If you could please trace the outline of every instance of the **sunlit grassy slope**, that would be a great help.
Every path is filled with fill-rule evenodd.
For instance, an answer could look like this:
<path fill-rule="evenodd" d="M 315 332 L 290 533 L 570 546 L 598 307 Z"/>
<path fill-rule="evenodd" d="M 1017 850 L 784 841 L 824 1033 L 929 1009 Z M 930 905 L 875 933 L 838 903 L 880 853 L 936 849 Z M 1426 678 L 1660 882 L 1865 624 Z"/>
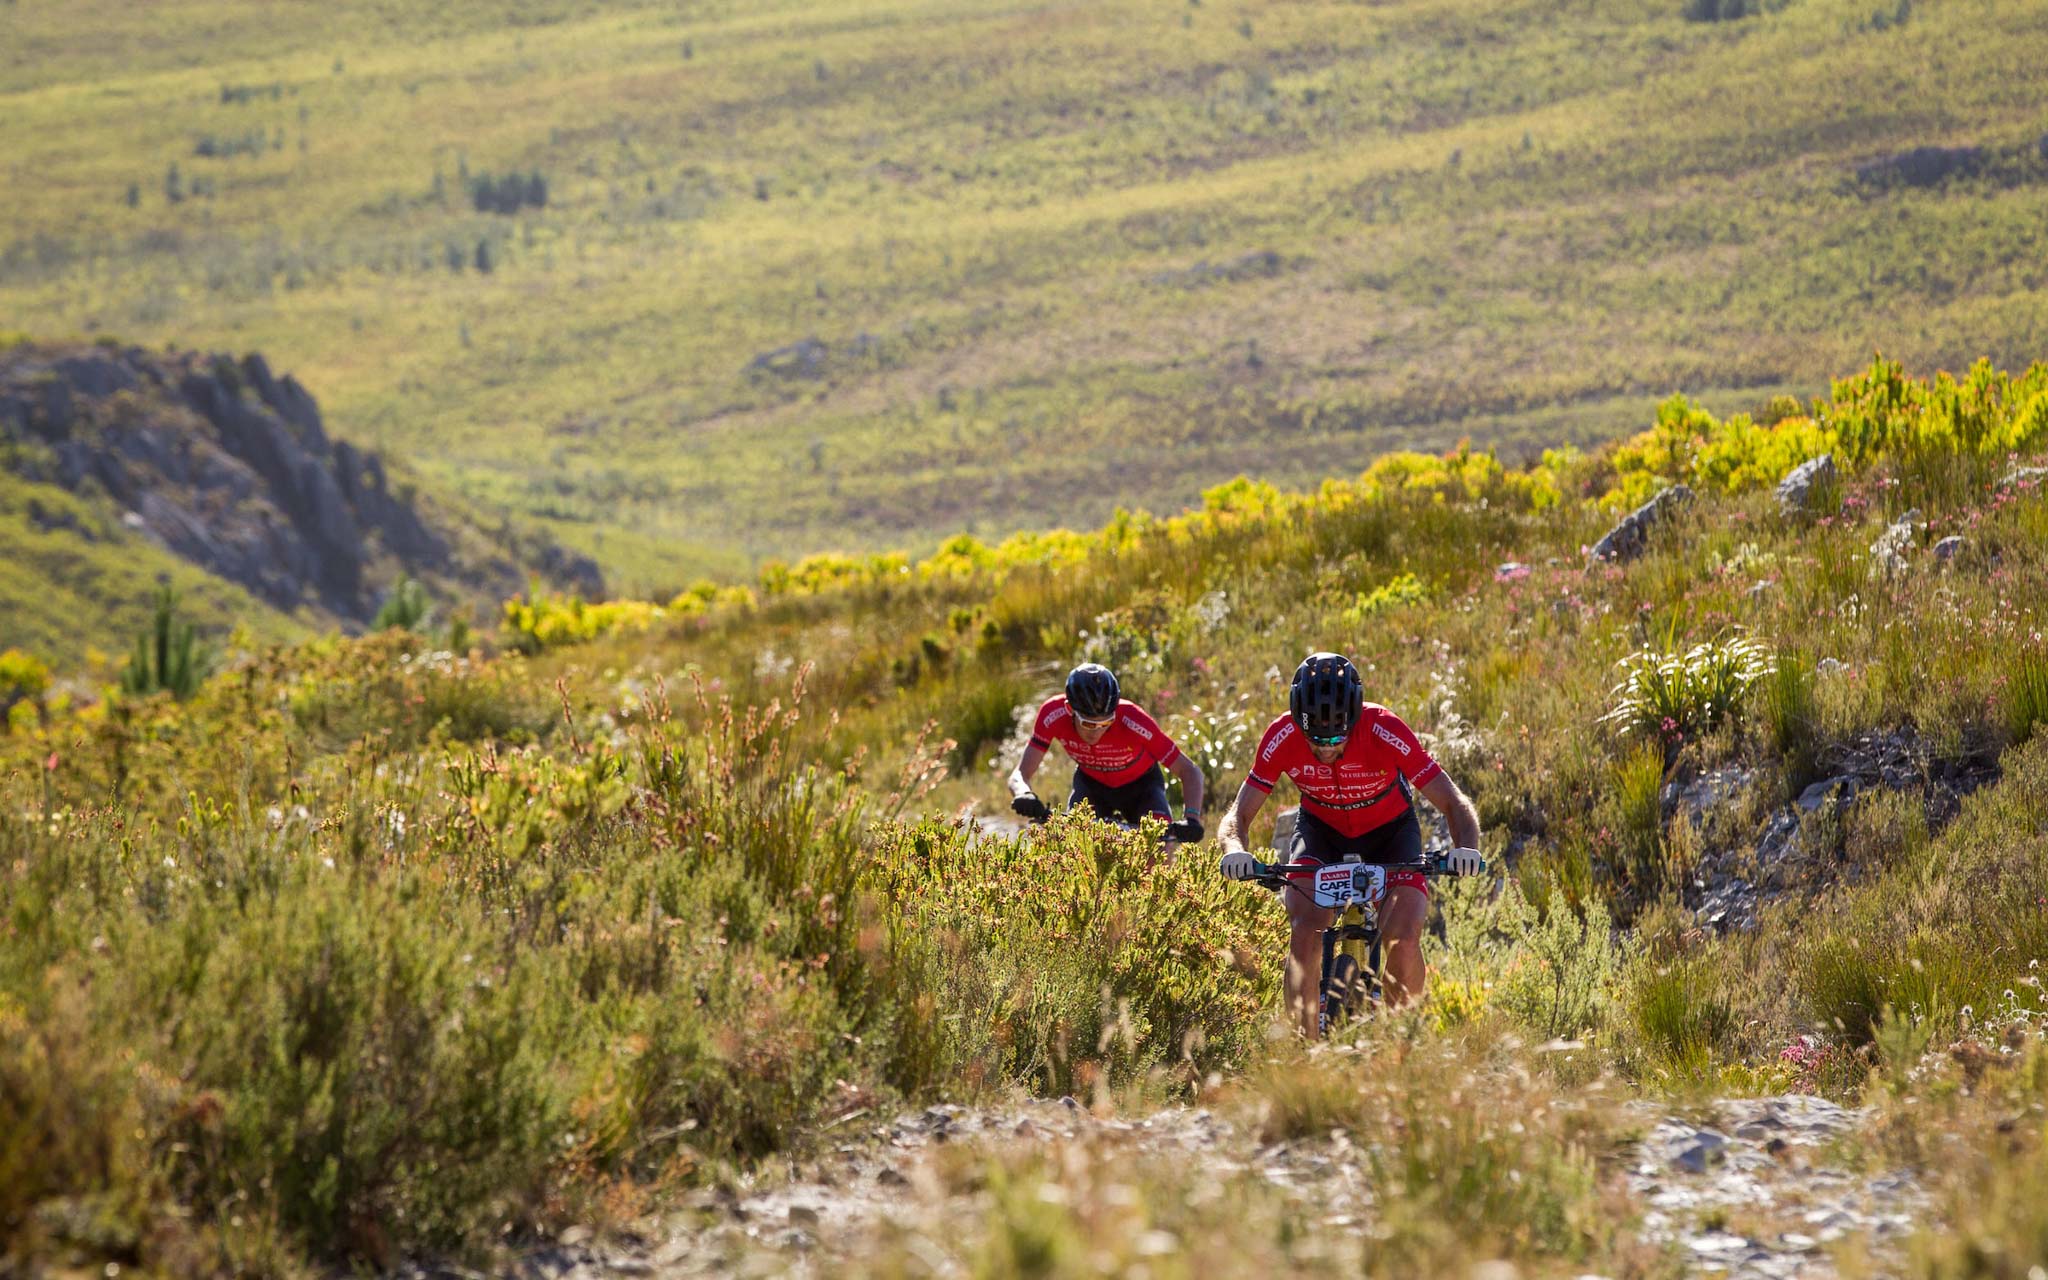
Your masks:
<path fill-rule="evenodd" d="M 2047 127 L 2048 9 L 1980 0 L 1904 5 L 1808 0 L 1739 23 L 1687 23 L 1678 0 L 1422 0 L 1377 4 L 1157 0 L 984 4 L 955 0 L 788 0 L 782 3 L 352 3 L 290 10 L 224 0 L 19 2 L 0 7 L 0 310 L 12 327 L 265 351 L 316 390 L 340 435 L 396 450 L 466 497 L 543 518 L 644 591 L 826 546 L 921 546 L 952 530 L 1097 523 L 1120 501 L 1172 510 L 1239 470 L 1292 484 L 1354 469 L 1383 448 L 1473 439 L 1526 447 L 1621 433 L 1677 388 L 1722 411 L 1819 384 L 1879 347 L 1921 370 L 1983 354 L 2022 365 L 2048 342 L 2042 243 L 2048 184 L 1975 181 L 1880 194 L 1855 185 L 1857 162 L 1920 144 L 2032 145 Z M 463 177 L 517 170 L 546 176 L 549 203 L 511 215 L 476 212 Z M 812 339 L 820 345 L 763 368 L 756 357 Z"/>
<path fill-rule="evenodd" d="M 126 657 L 134 638 L 147 630 L 159 585 L 172 585 L 192 620 L 214 634 L 224 636 L 237 627 L 247 627 L 250 637 L 274 641 L 302 634 L 311 617 L 292 618 L 266 605 L 235 584 L 209 574 L 119 527 L 103 510 L 56 487 L 0 475 L 0 580 L 0 641 L 55 658 L 63 671 L 82 672 L 95 668 L 94 651 L 110 660 Z"/>
<path fill-rule="evenodd" d="M 1657 428 L 1620 444 L 1514 471 L 1483 455 L 1391 458 L 1309 496 L 1223 485 L 1200 510 L 1078 537 L 1064 560 L 939 564 L 652 614 L 572 610 L 591 634 L 451 636 L 440 628 L 239 649 L 190 699 L 74 696 L 0 653 L 0 1255 L 68 1274 L 313 1276 L 459 1258 L 496 1275 L 580 1225 L 628 1228 L 654 1247 L 706 1224 L 693 1196 L 828 1169 L 850 1199 L 878 1194 L 842 1157 L 905 1108 L 1066 1095 L 1134 1121 L 1169 1102 L 1212 1108 L 1244 1137 L 1244 1158 L 1178 1145 L 1151 1169 L 1131 1149 L 1003 1157 L 949 1140 L 935 1240 L 983 1276 L 1103 1274 L 1140 1253 L 1155 1277 L 1327 1271 L 1369 1224 L 1368 1276 L 1601 1276 L 1646 1280 L 1683 1274 L 1682 1246 L 1646 1239 L 1651 1220 L 1770 1239 L 1765 1206 L 1673 1208 L 1664 1189 L 1748 1170 L 1729 1163 L 1645 1186 L 1643 1132 L 1690 1098 L 1803 1090 L 1866 1106 L 1851 1142 L 1786 1154 L 1817 1191 L 1860 1163 L 1927 1192 L 1911 1246 L 1858 1271 L 1856 1232 L 1838 1243 L 1840 1273 L 2019 1279 L 2048 1260 L 2040 1210 L 2048 1183 L 2048 1051 L 2038 965 L 2048 953 L 2048 498 L 2048 366 L 1919 384 L 1880 363 L 1769 424 L 1666 405 Z M 1211 796 L 1230 797 L 1301 653 L 1341 647 L 1475 800 L 1499 877 L 1437 887 L 1428 1002 L 1311 1056 L 1270 1035 L 1287 924 L 1278 903 L 1218 875 L 1214 840 L 1173 853 L 1074 816 L 1008 837 L 951 817 L 1001 804 L 1017 721 L 1077 658 L 1104 658 L 1206 773 Z M 1683 480 L 1698 496 L 1664 516 L 1635 560 L 1587 566 L 1579 551 L 1636 495 Z M 1303 1216 L 1251 1144 L 1366 1163 L 1371 1195 L 1318 1172 Z M 1695 914 L 1703 873 L 1740 866 L 1775 895 L 1748 930 Z M 1785 461 L 1828 448 L 1840 473 L 1789 516 L 1771 492 Z M 885 1248 L 832 1274 L 926 1275 Z M 1856 765 L 1874 742 L 1895 744 L 1908 767 Z M 1664 798 L 1735 780 L 1701 812 Z M 1717 679 L 1738 642 L 1760 665 Z"/>

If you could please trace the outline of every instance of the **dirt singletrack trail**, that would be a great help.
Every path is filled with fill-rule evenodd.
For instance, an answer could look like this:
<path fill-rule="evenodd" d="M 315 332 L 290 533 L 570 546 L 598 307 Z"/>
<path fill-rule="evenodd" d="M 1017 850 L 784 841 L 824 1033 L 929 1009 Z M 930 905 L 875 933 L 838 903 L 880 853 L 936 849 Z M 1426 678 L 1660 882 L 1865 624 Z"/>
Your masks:
<path fill-rule="evenodd" d="M 636 1234 L 605 1241 L 572 1229 L 558 1245 L 527 1255 L 512 1272 L 523 1280 L 601 1280 L 614 1276 L 858 1276 L 883 1249 L 906 1262 L 911 1275 L 968 1276 L 992 1201 L 976 1170 L 992 1159 L 1036 1155 L 1083 1183 L 1112 1163 L 1129 1170 L 1156 1163 L 1212 1175 L 1220 1204 L 1232 1179 L 1260 1179 L 1301 1210 L 1311 1234 L 1299 1247 L 1356 1273 L 1376 1243 L 1368 1151 L 1342 1132 L 1323 1138 L 1266 1143 L 1214 1110 L 1173 1106 L 1136 1119 L 1094 1114 L 1070 1098 L 992 1107 L 936 1106 L 887 1118 L 860 1115 L 812 1159 L 732 1188 L 701 1191 Z M 1806 1094 L 1717 1101 L 1679 1113 L 1651 1103 L 1633 1104 L 1642 1136 L 1630 1147 L 1624 1180 L 1644 1238 L 1672 1252 L 1688 1274 L 1762 1280 L 1834 1276 L 1838 1251 L 1848 1251 L 1882 1275 L 1927 1205 L 1911 1175 L 1854 1173 L 1831 1160 L 1830 1147 L 1860 1124 L 1863 1114 Z M 1170 1233 L 1155 1231 L 1137 1242 L 1138 1249 L 1168 1256 L 1180 1246 Z"/>

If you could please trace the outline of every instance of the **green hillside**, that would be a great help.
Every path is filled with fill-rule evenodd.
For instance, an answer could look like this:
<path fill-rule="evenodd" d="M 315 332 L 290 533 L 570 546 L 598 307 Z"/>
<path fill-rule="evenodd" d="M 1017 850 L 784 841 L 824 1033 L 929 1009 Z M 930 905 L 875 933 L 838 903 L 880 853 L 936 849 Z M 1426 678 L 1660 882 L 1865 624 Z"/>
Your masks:
<path fill-rule="evenodd" d="M 195 622 L 220 635 L 244 626 L 252 639 L 274 642 L 304 634 L 309 620 L 291 618 L 263 604 L 238 587 L 193 567 L 176 555 L 130 535 L 107 513 L 57 487 L 0 476 L 0 544 L 8 549 L 0 567 L 0 643 L 26 648 L 70 672 L 91 668 L 93 651 L 118 660 L 148 627 L 159 583 L 172 584 Z"/>
<path fill-rule="evenodd" d="M 1685 0 L 1349 3 L 1115 0 L 1090 5 L 841 0 L 770 4 L 342 4 L 292 14 L 248 3 L 19 0 L 0 9 L 0 170 L 6 177 L 0 308 L 17 327 L 266 352 L 320 396 L 338 435 L 414 458 L 429 481 L 488 507 L 543 518 L 628 586 L 650 592 L 826 547 L 924 549 L 951 531 L 1099 524 L 1118 503 L 1172 511 L 1232 473 L 1300 487 L 1401 445 L 1441 449 L 1462 436 L 1517 451 L 1626 433 L 1673 389 L 1724 412 L 1811 391 L 1879 348 L 1920 372 L 1989 356 L 2020 365 L 2048 348 L 2043 247 L 2048 11 L 1987 1 L 1800 0 L 1740 21 L 1687 21 Z M 1857 180 L 1857 165 L 1920 146 L 1986 147 L 1974 171 L 1925 187 Z"/>
<path fill-rule="evenodd" d="M 599 597 L 607 593 L 595 564 L 512 520 L 479 518 L 462 504 L 424 493 L 403 464 L 328 437 L 315 398 L 292 378 L 277 378 L 257 352 L 240 356 L 86 343 L 11 342 L 0 334 L 0 543 L 7 551 L 0 577 L 0 648 L 26 646 L 67 671 L 89 666 L 91 649 L 125 650 L 153 614 L 158 582 L 184 596 L 196 622 L 218 632 L 246 627 L 250 639 L 276 640 L 371 625 L 397 588 L 408 581 L 443 621 L 497 614 L 504 599 L 540 583 Z"/>

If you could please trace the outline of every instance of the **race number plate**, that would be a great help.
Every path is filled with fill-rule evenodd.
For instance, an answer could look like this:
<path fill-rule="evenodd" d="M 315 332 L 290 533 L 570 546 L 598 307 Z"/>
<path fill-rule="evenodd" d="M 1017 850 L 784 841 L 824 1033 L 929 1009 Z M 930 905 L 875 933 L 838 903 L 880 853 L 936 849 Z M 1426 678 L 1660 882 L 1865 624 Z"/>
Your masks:
<path fill-rule="evenodd" d="M 1314 899 L 1318 906 L 1335 909 L 1357 904 L 1368 907 L 1376 905 L 1383 898 L 1386 881 L 1385 868 L 1377 865 L 1348 863 L 1322 867 L 1316 869 L 1313 890 Z"/>
<path fill-rule="evenodd" d="M 1327 908 L 1340 908 L 1348 905 L 1354 898 L 1353 877 L 1353 867 L 1348 865 L 1319 867 L 1315 873 L 1314 899 L 1319 906 Z"/>

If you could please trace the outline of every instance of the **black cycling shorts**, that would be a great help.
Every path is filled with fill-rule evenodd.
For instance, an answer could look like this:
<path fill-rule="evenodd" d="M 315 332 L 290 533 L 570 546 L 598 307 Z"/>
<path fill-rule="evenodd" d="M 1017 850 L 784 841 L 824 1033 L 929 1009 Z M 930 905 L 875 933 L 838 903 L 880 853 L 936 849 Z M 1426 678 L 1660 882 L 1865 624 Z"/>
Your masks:
<path fill-rule="evenodd" d="M 1097 817 L 1107 821 L 1120 819 L 1134 826 L 1150 815 L 1165 819 L 1170 817 L 1164 774 L 1155 763 L 1146 773 L 1121 786 L 1110 786 L 1076 767 L 1068 803 L 1070 808 L 1086 804 Z"/>
<path fill-rule="evenodd" d="M 1422 835 L 1419 822 L 1412 805 L 1398 818 L 1358 836 L 1346 836 L 1305 811 L 1297 811 L 1294 833 L 1287 847 L 1287 861 L 1311 861 L 1322 864 L 1339 863 L 1355 855 L 1360 862 L 1392 866 L 1420 866 L 1423 860 Z"/>

